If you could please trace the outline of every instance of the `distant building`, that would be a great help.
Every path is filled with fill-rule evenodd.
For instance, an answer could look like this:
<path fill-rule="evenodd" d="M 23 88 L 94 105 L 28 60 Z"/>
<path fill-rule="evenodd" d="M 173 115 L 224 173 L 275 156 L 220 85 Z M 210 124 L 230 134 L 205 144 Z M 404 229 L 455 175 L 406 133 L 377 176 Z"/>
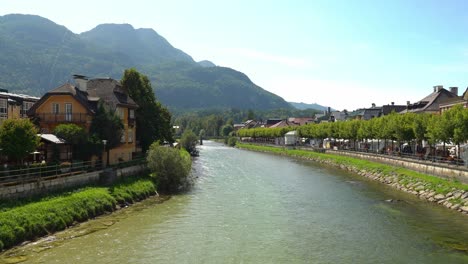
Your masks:
<path fill-rule="evenodd" d="M 277 118 L 273 118 L 271 119 L 267 119 L 267 120 L 264 125 L 266 127 L 270 127 L 282 121 L 283 121 L 283 119 Z"/>
<path fill-rule="evenodd" d="M 332 121 L 343 121 L 347 119 L 348 113 L 345 109 L 344 111 L 333 111 L 330 113 L 330 117 Z"/>
<path fill-rule="evenodd" d="M 369 120 L 376 117 L 379 117 L 387 115 L 393 112 L 398 113 L 406 109 L 407 105 L 395 105 L 393 101 L 391 104 L 381 106 L 377 106 L 373 103 L 371 108 L 369 108 L 363 109 L 362 118 L 360 119 L 365 120 Z"/>
<path fill-rule="evenodd" d="M 447 101 L 449 102 L 439 104 L 440 113 L 442 113 L 447 110 L 451 108 L 456 105 L 463 105 L 464 108 L 468 108 L 468 88 L 467 88 L 461 97 L 452 99 L 454 100 Z"/>
<path fill-rule="evenodd" d="M 27 118 L 27 112 L 40 98 L 22 94 L 9 93 L 8 90 L 0 89 L 0 125 L 5 119 Z"/>
<path fill-rule="evenodd" d="M 288 122 L 293 124 L 300 125 L 305 125 L 307 124 L 314 123 L 315 119 L 314 117 L 291 117 L 287 119 Z"/>
<path fill-rule="evenodd" d="M 440 105 L 451 104 L 449 103 L 455 102 L 461 99 L 458 95 L 458 87 L 450 87 L 450 91 L 444 89 L 442 85 L 438 85 L 433 87 L 433 92 L 419 101 L 412 104 L 408 101 L 406 109 L 399 113 L 431 113 L 435 114 L 440 113 Z"/>
<path fill-rule="evenodd" d="M 271 126 L 269 127 L 271 128 L 286 127 L 297 126 L 299 125 L 294 123 L 287 121 L 289 120 L 280 120 L 282 121 L 278 122 Z"/>

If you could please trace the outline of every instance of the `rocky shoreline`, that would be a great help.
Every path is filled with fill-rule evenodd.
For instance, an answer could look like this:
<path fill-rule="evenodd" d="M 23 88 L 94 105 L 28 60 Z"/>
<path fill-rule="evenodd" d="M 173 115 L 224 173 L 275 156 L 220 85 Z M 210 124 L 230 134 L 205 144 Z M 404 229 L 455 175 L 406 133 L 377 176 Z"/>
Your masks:
<path fill-rule="evenodd" d="M 402 179 L 395 173 L 388 175 L 381 172 L 376 172 L 359 169 L 353 166 L 340 164 L 336 164 L 335 162 L 328 160 L 309 158 L 305 158 L 306 159 L 340 168 L 370 179 L 380 182 L 407 193 L 417 196 L 422 200 L 424 200 L 444 206 L 449 209 L 457 211 L 468 216 L 468 191 L 466 191 L 454 188 L 449 192 L 445 194 L 439 193 L 427 186 L 431 185 L 421 180 L 414 179 L 414 181 L 409 181 L 406 179 Z M 293 157 L 303 158 L 305 157 L 297 156 Z"/>

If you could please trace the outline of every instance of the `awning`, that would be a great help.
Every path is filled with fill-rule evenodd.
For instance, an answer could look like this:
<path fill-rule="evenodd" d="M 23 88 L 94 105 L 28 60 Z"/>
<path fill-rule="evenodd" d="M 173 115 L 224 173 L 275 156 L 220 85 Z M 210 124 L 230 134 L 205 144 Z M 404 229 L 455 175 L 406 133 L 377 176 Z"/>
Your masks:
<path fill-rule="evenodd" d="M 41 138 L 49 142 L 56 144 L 66 144 L 66 141 L 57 137 L 56 135 L 52 134 L 38 134 Z"/>

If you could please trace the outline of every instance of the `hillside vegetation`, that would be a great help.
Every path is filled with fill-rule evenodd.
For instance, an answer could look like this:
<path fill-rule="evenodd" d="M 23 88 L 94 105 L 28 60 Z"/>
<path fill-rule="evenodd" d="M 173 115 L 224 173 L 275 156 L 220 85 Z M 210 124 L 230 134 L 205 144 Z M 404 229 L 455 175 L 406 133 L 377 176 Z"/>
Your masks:
<path fill-rule="evenodd" d="M 215 66 L 210 62 L 197 63 L 187 54 L 171 45 L 168 41 L 151 29 L 135 29 L 129 24 L 102 24 L 87 32 L 75 34 L 66 28 L 42 17 L 30 15 L 5 15 L 0 18 L 0 87 L 9 91 L 29 94 L 38 96 L 70 80 L 73 74 L 81 74 L 93 77 L 111 77 L 119 80 L 123 71 L 128 68 L 135 68 L 148 76 L 155 85 L 157 96 L 167 107 L 181 109 L 220 108 L 239 108 L 264 109 L 291 108 L 291 106 L 280 97 L 267 91 L 256 85 L 244 74 L 229 68 Z"/>

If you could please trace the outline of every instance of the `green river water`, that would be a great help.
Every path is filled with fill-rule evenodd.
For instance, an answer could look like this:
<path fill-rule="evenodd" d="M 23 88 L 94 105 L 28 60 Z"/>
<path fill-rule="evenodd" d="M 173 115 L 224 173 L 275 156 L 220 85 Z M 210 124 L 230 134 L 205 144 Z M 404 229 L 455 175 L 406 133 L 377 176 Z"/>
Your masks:
<path fill-rule="evenodd" d="M 468 217 L 422 201 L 409 195 L 349 173 L 290 158 L 229 148 L 213 142 L 206 142 L 200 149 L 200 157 L 194 161 L 193 172 L 197 179 L 193 190 L 187 194 L 174 196 L 163 202 L 159 199 L 153 198 L 110 215 L 93 220 L 36 242 L 5 252 L 0 259 L 0 263 L 213 263 L 468 263 Z M 401 201 L 393 203 L 386 202 L 387 198 Z"/>

